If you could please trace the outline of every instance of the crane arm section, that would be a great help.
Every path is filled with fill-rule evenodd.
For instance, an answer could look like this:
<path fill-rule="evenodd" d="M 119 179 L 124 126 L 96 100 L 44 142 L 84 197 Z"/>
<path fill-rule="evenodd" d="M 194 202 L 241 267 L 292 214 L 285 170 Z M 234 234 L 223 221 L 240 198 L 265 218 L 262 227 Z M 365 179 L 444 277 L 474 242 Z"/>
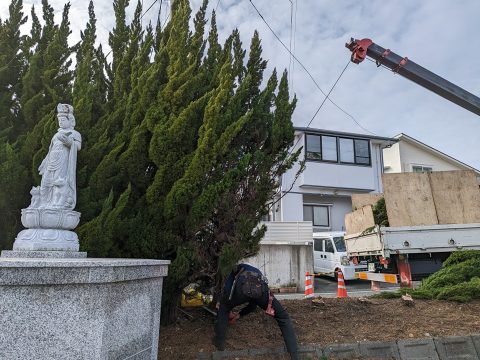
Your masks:
<path fill-rule="evenodd" d="M 346 47 L 352 52 L 351 61 L 358 64 L 364 60 L 366 56 L 374 60 L 378 67 L 382 65 L 423 87 L 464 108 L 480 116 L 480 98 L 452 83 L 410 60 L 406 57 L 402 57 L 389 50 L 382 47 L 374 43 L 369 39 L 356 40 L 352 38 L 350 43 L 346 43 Z"/>

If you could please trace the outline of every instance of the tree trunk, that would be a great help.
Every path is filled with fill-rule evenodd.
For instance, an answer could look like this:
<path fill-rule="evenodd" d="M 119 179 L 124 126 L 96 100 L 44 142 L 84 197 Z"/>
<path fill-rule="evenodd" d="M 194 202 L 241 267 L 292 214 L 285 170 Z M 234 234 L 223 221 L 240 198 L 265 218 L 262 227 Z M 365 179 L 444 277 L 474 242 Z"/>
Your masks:
<path fill-rule="evenodd" d="M 179 305 L 180 301 L 181 292 L 176 292 L 172 293 L 167 291 L 165 291 L 162 297 L 161 320 L 161 326 L 168 325 L 175 323 L 177 316 L 177 309 Z"/>

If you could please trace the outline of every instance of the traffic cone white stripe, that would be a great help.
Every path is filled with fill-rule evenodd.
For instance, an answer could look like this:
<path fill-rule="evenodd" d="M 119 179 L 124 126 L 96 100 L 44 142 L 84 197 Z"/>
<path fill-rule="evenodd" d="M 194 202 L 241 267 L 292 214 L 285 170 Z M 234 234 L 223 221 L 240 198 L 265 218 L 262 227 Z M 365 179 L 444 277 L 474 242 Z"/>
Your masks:
<path fill-rule="evenodd" d="M 313 275 L 312 275 L 308 272 L 306 272 L 305 285 L 305 290 L 304 297 L 307 298 L 314 297 L 314 294 L 312 280 Z"/>
<path fill-rule="evenodd" d="M 337 279 L 338 277 L 337 299 L 338 298 L 343 298 L 348 297 L 343 274 L 339 269 Z"/>

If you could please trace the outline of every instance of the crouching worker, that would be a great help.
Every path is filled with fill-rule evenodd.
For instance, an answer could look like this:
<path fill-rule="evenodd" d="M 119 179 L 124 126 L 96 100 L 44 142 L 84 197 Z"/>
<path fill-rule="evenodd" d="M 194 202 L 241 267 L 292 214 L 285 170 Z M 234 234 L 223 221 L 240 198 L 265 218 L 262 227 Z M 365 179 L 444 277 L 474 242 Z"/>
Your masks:
<path fill-rule="evenodd" d="M 269 315 L 275 318 L 282 333 L 286 347 L 292 359 L 298 359 L 296 335 L 289 316 L 287 312 L 269 290 L 267 279 L 264 277 L 260 270 L 248 264 L 243 264 L 236 265 L 236 269 L 230 273 L 226 280 L 222 295 L 220 297 L 220 301 L 217 318 L 215 325 L 215 334 L 213 342 L 217 349 L 223 351 L 225 348 L 225 340 L 228 323 L 233 323 L 238 319 L 255 310 L 257 306 L 263 309 Z M 233 312 L 233 307 L 248 303 L 239 313 Z"/>

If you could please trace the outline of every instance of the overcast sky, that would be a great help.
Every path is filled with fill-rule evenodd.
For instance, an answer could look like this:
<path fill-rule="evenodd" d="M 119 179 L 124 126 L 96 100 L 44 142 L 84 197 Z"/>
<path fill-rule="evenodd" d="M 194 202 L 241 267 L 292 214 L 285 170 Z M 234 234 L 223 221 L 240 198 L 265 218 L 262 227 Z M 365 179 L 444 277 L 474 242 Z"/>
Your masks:
<path fill-rule="evenodd" d="M 377 44 L 411 60 L 480 97 L 480 49 L 480 0 L 404 0 L 400 1 L 380 0 L 251 0 L 283 42 L 305 66 L 325 93 L 329 91 L 348 62 L 350 53 L 343 45 L 351 38 L 370 38 Z M 342 111 L 327 101 L 309 127 L 360 133 L 370 132 L 382 136 L 392 136 L 403 132 L 480 170 L 480 117 L 383 68 L 377 68 L 373 62 L 365 61 L 359 65 L 350 64 L 331 94 L 331 99 L 346 112 L 352 115 L 361 127 Z M 217 20 L 222 41 L 235 28 L 239 28 L 244 45 L 248 47 L 254 29 L 258 30 L 262 39 L 264 58 L 269 60 L 268 75 L 275 66 L 279 72 L 290 68 L 292 93 L 296 94 L 299 103 L 293 117 L 295 126 L 306 126 L 325 97 L 301 66 L 294 61 L 258 15 L 249 0 L 211 0 L 210 9 L 217 7 Z M 111 0 L 95 0 L 99 41 L 107 46 L 107 35 L 114 23 Z M 87 20 L 88 0 L 71 0 L 72 43 L 79 39 L 79 33 Z M 143 17 L 144 24 L 156 18 L 162 3 L 162 19 L 166 20 L 168 1 L 143 0 L 145 10 L 155 1 L 154 7 Z M 50 0 L 59 21 L 64 1 Z M 0 0 L 0 16 L 3 20 L 8 13 L 8 0 Z M 24 1 L 28 15 L 31 4 L 35 4 L 40 18 L 41 0 Z M 190 0 L 195 12 L 202 0 Z M 130 2 L 130 14 L 133 12 L 136 2 Z"/>

